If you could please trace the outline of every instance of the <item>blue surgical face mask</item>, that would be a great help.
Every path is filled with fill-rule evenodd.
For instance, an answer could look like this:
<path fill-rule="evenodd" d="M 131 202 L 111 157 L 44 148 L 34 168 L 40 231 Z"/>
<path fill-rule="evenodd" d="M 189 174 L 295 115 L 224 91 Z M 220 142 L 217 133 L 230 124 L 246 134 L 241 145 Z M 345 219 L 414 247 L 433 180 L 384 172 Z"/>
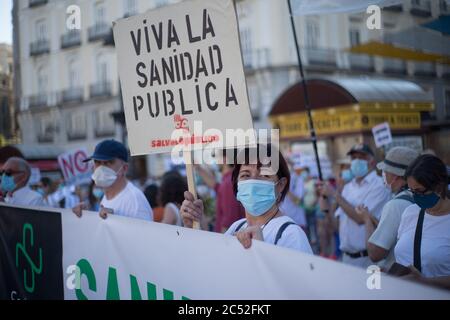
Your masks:
<path fill-rule="evenodd" d="M 341 178 L 346 182 L 348 182 L 352 180 L 353 179 L 353 175 L 350 169 L 346 169 L 341 172 Z"/>
<path fill-rule="evenodd" d="M 104 193 L 102 189 L 98 188 L 93 188 L 92 192 L 95 198 L 96 197 L 97 199 L 101 199 L 103 197 Z"/>
<path fill-rule="evenodd" d="M 413 197 L 414 201 L 420 208 L 424 209 L 428 209 L 433 207 L 438 203 L 440 198 L 437 194 L 433 192 L 434 193 L 426 194 L 423 195 L 419 194 L 413 193 Z"/>
<path fill-rule="evenodd" d="M 37 188 L 36 191 L 43 196 L 45 195 L 45 193 L 44 189 L 40 188 Z"/>
<path fill-rule="evenodd" d="M 266 181 L 253 179 L 238 182 L 237 200 L 241 202 L 247 212 L 253 216 L 260 216 L 267 212 L 276 202 L 275 187 L 276 183 L 272 181 Z"/>
<path fill-rule="evenodd" d="M 309 175 L 308 172 L 304 171 L 302 172 L 301 172 L 300 176 L 303 180 L 307 179 Z"/>
<path fill-rule="evenodd" d="M 351 162 L 351 170 L 352 174 L 356 177 L 361 177 L 365 176 L 368 172 L 368 162 L 367 160 L 357 159 L 353 159 Z"/>
<path fill-rule="evenodd" d="M 3 174 L 1 181 L 1 189 L 6 192 L 12 192 L 16 187 L 17 186 L 15 182 L 14 181 L 14 177 L 11 175 L 9 175 Z"/>

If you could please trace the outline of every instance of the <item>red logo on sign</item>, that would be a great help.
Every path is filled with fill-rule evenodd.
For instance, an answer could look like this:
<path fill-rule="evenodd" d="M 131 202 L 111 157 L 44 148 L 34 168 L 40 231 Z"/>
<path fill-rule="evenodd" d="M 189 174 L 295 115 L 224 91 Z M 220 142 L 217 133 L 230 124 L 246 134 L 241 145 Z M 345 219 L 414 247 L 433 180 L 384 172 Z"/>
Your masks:
<path fill-rule="evenodd" d="M 178 114 L 175 114 L 174 117 L 175 128 L 178 129 L 182 129 L 188 131 L 189 131 L 188 123 L 188 119 Z"/>

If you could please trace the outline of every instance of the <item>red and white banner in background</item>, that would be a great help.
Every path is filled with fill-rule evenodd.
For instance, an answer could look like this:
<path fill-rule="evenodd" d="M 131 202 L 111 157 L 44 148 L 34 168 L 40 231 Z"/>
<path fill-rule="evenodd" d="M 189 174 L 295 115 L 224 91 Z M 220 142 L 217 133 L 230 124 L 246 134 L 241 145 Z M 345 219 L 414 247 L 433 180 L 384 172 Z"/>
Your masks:
<path fill-rule="evenodd" d="M 89 162 L 83 162 L 88 156 L 85 148 L 80 148 L 62 154 L 58 156 L 58 162 L 64 178 L 64 180 L 67 185 L 71 185 L 73 184 L 77 185 L 85 183 L 90 183 L 91 179 L 92 171 L 92 164 Z"/>

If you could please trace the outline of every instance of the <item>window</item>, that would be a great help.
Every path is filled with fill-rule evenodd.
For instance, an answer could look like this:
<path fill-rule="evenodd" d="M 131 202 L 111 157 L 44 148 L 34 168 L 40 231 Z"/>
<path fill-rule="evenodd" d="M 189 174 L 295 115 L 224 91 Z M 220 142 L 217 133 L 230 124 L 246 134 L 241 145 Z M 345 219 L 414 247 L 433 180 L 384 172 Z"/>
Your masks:
<path fill-rule="evenodd" d="M 318 21 L 311 19 L 307 19 L 306 22 L 306 46 L 310 48 L 317 48 L 319 43 L 320 37 L 320 30 Z"/>
<path fill-rule="evenodd" d="M 107 63 L 104 55 L 103 54 L 99 54 L 96 59 L 96 67 L 97 83 L 106 83 L 108 78 L 107 75 Z"/>
<path fill-rule="evenodd" d="M 114 133 L 114 121 L 111 115 L 111 110 L 105 109 L 107 110 L 103 109 L 101 110 L 97 110 L 96 115 L 96 136 L 100 136 L 113 135 Z"/>
<path fill-rule="evenodd" d="M 448 10 L 448 4 L 446 0 L 440 0 L 440 3 L 439 4 L 441 13 L 446 13 Z"/>
<path fill-rule="evenodd" d="M 94 13 L 94 18 L 95 24 L 98 24 L 105 23 L 106 14 L 105 11 L 105 7 L 103 2 L 97 2 L 96 4 L 95 2 Z"/>
<path fill-rule="evenodd" d="M 446 90 L 445 91 L 445 107 L 446 117 L 449 118 L 450 118 L 450 89 Z"/>
<path fill-rule="evenodd" d="M 168 1 L 166 0 L 155 0 L 155 6 L 156 8 L 164 6 L 168 4 Z"/>
<path fill-rule="evenodd" d="M 137 13 L 137 7 L 136 0 L 124 0 L 124 13 L 128 15 L 133 15 Z"/>
<path fill-rule="evenodd" d="M 68 76 L 69 88 L 73 88 L 72 89 L 78 86 L 78 70 L 75 59 L 73 59 L 69 61 L 68 66 Z"/>
<path fill-rule="evenodd" d="M 242 19 L 247 17 L 248 15 L 249 17 L 249 4 L 247 3 L 241 2 L 237 2 L 236 5 L 236 9 L 238 17 L 238 19 Z"/>
<path fill-rule="evenodd" d="M 353 29 L 352 28 L 349 32 L 350 42 L 350 44 L 352 47 L 360 44 L 360 34 L 359 30 Z"/>
<path fill-rule="evenodd" d="M 45 19 L 41 19 L 36 22 L 36 26 L 35 30 L 36 34 L 36 40 L 39 41 L 47 40 L 48 38 L 47 31 L 47 27 Z"/>
<path fill-rule="evenodd" d="M 46 68 L 43 66 L 39 68 L 37 74 L 37 90 L 38 94 L 44 94 L 47 92 L 48 82 L 48 78 Z"/>
<path fill-rule="evenodd" d="M 56 130 L 57 130 L 54 125 L 53 122 L 52 118 L 48 116 L 43 116 L 39 119 L 38 132 L 38 140 L 41 142 L 49 142 L 53 140 L 53 135 Z"/>
<path fill-rule="evenodd" d="M 240 32 L 241 43 L 242 51 L 244 66 L 249 67 L 253 66 L 252 65 L 252 47 L 251 30 L 248 28 L 242 28 Z"/>
<path fill-rule="evenodd" d="M 87 132 L 86 123 L 86 115 L 85 113 L 77 112 L 73 112 L 68 115 L 67 122 L 67 132 L 68 138 L 69 140 L 82 139 L 86 137 L 86 130 Z"/>

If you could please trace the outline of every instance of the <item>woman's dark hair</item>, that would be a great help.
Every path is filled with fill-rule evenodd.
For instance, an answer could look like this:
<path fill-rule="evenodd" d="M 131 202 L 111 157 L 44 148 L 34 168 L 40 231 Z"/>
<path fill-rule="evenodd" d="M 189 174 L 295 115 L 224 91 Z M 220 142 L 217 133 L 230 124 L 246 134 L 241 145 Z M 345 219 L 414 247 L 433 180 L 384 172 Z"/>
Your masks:
<path fill-rule="evenodd" d="M 443 199 L 450 198 L 450 193 L 448 190 L 449 178 L 446 166 L 441 159 L 433 155 L 425 154 L 420 156 L 410 164 L 405 173 L 406 178 L 412 177 L 419 183 L 428 190 L 431 190 L 439 194 Z"/>
<path fill-rule="evenodd" d="M 159 189 L 157 185 L 156 184 L 152 184 L 148 186 L 147 186 L 144 191 L 144 194 L 152 209 L 156 207 L 158 207 L 158 197 L 157 199 Z"/>
<path fill-rule="evenodd" d="M 170 172 L 171 173 L 166 173 L 163 177 L 161 185 L 159 189 L 159 196 L 160 204 L 163 206 L 170 202 L 181 205 L 184 199 L 184 192 L 188 190 L 186 179 L 178 173 Z"/>
<path fill-rule="evenodd" d="M 41 184 L 45 187 L 51 187 L 52 183 L 52 180 L 50 178 L 46 177 L 42 177 L 40 181 L 41 181 Z"/>
<path fill-rule="evenodd" d="M 285 188 L 282 190 L 281 195 L 280 202 L 283 201 L 289 189 L 290 181 L 290 174 L 288 166 L 286 161 L 281 153 L 278 149 L 274 147 L 269 144 L 265 145 L 259 144 L 255 147 L 248 147 L 238 152 L 238 154 L 235 158 L 235 163 L 232 174 L 232 178 L 233 190 L 236 197 L 238 189 L 238 180 L 240 169 L 242 165 L 247 165 L 255 162 L 250 160 L 250 155 L 257 154 L 257 166 L 259 169 L 262 165 L 260 156 L 272 158 L 272 148 L 278 155 L 278 168 L 277 175 L 279 179 L 286 178 L 287 182 Z M 260 151 L 265 151 L 261 156 Z"/>

